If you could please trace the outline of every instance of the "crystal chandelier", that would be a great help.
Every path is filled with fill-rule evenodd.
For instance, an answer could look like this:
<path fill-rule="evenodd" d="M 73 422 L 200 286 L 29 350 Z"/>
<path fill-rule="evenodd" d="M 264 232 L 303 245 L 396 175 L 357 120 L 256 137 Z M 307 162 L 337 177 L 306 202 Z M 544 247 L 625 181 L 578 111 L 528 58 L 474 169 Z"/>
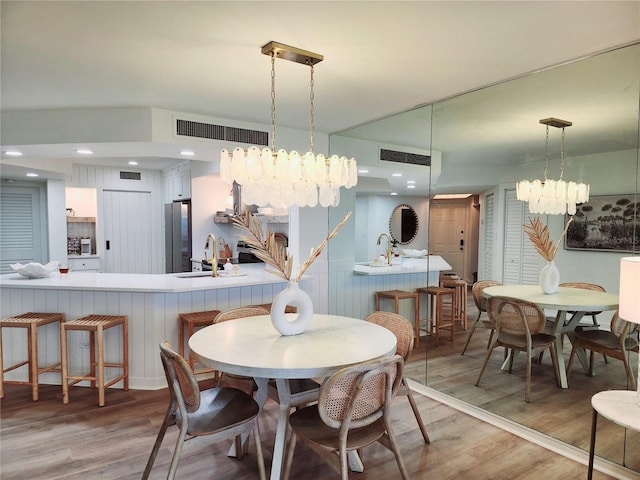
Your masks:
<path fill-rule="evenodd" d="M 352 188 L 357 182 L 357 166 L 354 158 L 349 159 L 335 155 L 328 158 L 321 154 L 314 155 L 314 65 L 324 59 L 321 55 L 274 42 L 270 42 L 262 47 L 262 53 L 271 56 L 271 148 L 260 148 L 254 145 L 248 149 L 236 148 L 232 154 L 226 149 L 221 150 L 220 172 L 222 180 L 229 184 L 235 183 L 242 185 L 243 202 L 260 206 L 288 207 L 294 205 L 315 207 L 319 202 L 322 207 L 337 206 L 340 201 L 340 187 Z M 310 150 L 301 156 L 297 151 L 275 150 L 275 57 L 310 66 L 311 71 L 310 92 Z"/>
<path fill-rule="evenodd" d="M 589 185 L 583 183 L 567 182 L 562 179 L 564 167 L 564 144 L 565 128 L 571 126 L 572 122 L 555 118 L 540 119 L 540 123 L 546 125 L 545 163 L 544 180 L 531 181 L 525 180 L 518 182 L 516 191 L 518 200 L 529 202 L 529 212 L 535 214 L 565 214 L 574 215 L 576 211 L 576 205 L 589 201 Z M 547 179 L 548 152 L 549 146 L 549 126 L 561 128 L 562 132 L 561 143 L 561 165 L 560 178 L 556 180 Z"/>

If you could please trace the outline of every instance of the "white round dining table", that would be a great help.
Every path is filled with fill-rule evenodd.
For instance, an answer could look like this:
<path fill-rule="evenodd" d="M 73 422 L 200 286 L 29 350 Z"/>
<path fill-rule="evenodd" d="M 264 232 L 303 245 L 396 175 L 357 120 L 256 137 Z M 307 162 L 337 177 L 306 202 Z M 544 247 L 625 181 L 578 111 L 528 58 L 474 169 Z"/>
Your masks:
<path fill-rule="evenodd" d="M 280 398 L 280 407 L 272 462 L 271 479 L 280 479 L 289 411 L 287 395 L 279 392 L 289 392 L 288 379 L 321 378 L 329 377 L 344 367 L 394 354 L 396 350 L 396 337 L 390 330 L 370 322 L 348 317 L 322 314 L 314 314 L 307 330 L 301 334 L 292 336 L 282 336 L 272 325 L 268 315 L 241 318 L 205 327 L 191 336 L 188 343 L 192 354 L 197 361 L 206 366 L 227 373 L 253 377 L 258 385 L 256 400 L 262 407 L 268 396 L 268 379 L 275 379 Z"/>
<path fill-rule="evenodd" d="M 560 384 L 560 388 L 568 388 L 568 384 L 563 353 L 563 334 L 574 330 L 586 312 L 597 311 L 609 311 L 618 309 L 619 298 L 617 294 L 570 287 L 559 287 L 557 292 L 553 294 L 544 294 L 539 285 L 503 285 L 488 287 L 483 290 L 483 295 L 487 298 L 494 296 L 503 296 L 521 299 L 537 304 L 542 309 L 549 309 L 557 311 L 555 318 L 546 317 L 554 320 L 551 332 L 555 337 L 554 347 L 557 353 Z M 582 351 L 577 351 L 578 357 L 582 366 L 586 368 L 586 360 Z M 572 312 L 572 316 L 567 320 L 567 312 Z"/>

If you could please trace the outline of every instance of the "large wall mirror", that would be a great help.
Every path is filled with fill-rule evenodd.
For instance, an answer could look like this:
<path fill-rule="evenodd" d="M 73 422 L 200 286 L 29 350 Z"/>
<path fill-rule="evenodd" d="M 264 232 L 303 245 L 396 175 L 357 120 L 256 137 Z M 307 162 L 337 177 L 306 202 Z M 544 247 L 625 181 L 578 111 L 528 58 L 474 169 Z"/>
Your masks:
<path fill-rule="evenodd" d="M 544 174 L 545 129 L 538 120 L 554 116 L 571 121 L 574 125 L 566 130 L 564 179 L 590 183 L 592 196 L 625 195 L 638 206 L 640 180 L 639 139 L 640 45 L 636 44 L 539 72 L 449 99 L 384 120 L 365 125 L 344 134 L 371 141 L 426 148 L 441 154 L 442 168 L 430 186 L 430 193 L 470 193 L 478 195 L 479 223 L 478 280 L 492 279 L 506 283 L 531 283 L 523 270 L 538 272 L 543 263 L 534 253 L 531 265 L 519 265 L 515 279 L 508 270 L 513 260 L 505 250 L 506 227 L 515 221 L 508 233 L 517 234 L 521 245 L 528 240 L 522 236 L 522 224 L 529 216 L 525 203 L 514 202 L 515 181 L 542 178 Z M 459 355 L 469 332 L 457 330 L 454 345 L 443 342 L 437 347 L 428 339 L 429 361 L 424 351 L 416 352 L 408 369 L 410 376 L 449 397 L 517 423 L 583 451 L 588 449 L 591 417 L 590 397 L 601 390 L 630 389 L 622 362 L 596 355 L 595 376 L 587 376 L 578 361 L 572 364 L 567 390 L 556 386 L 549 356 L 533 366 L 531 403 L 524 403 L 524 359 L 515 362 L 512 375 L 501 370 L 502 354 L 496 350 L 478 388 L 474 384 L 486 351 L 488 332 L 477 331 L 464 355 Z M 579 281 L 599 284 L 611 293 L 618 293 L 619 260 L 630 253 L 567 250 L 561 247 L 556 257 L 562 282 Z M 640 474 L 640 433 L 612 427 L 605 435 L 599 436 L 596 454 Z M 553 239 L 557 239 L 565 226 L 565 216 L 542 216 Z M 560 176 L 559 148 L 549 156 L 549 179 Z M 638 360 L 636 352 L 627 354 L 637 379 Z M 601 327 L 607 329 L 612 312 L 597 317 Z M 565 338 L 563 356 L 568 361 L 571 350 L 570 340 Z M 633 222 L 636 232 L 640 230 L 640 217 L 637 210 Z M 418 211 L 421 225 L 428 225 L 428 215 Z M 631 254 L 640 255 L 640 247 L 636 239 Z M 415 121 L 431 114 L 430 122 Z M 340 207 L 358 211 L 353 204 Z M 469 328 L 476 316 L 469 315 Z M 330 212 L 338 219 L 341 212 Z"/>
<path fill-rule="evenodd" d="M 409 244 L 417 235 L 419 226 L 419 221 L 416 211 L 409 204 L 401 204 L 394 208 L 389 220 L 389 231 L 392 239 L 403 245 Z"/>

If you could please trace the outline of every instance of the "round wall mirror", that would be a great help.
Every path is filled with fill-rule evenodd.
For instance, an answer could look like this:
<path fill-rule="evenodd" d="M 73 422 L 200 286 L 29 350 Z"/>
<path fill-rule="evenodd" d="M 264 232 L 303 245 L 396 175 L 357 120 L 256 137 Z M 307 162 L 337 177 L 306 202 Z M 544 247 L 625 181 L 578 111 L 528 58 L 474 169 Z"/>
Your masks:
<path fill-rule="evenodd" d="M 416 237 L 418 230 L 418 217 L 416 211 L 409 204 L 399 204 L 393 211 L 389 220 L 389 231 L 392 238 L 400 244 L 404 245 L 409 243 Z"/>

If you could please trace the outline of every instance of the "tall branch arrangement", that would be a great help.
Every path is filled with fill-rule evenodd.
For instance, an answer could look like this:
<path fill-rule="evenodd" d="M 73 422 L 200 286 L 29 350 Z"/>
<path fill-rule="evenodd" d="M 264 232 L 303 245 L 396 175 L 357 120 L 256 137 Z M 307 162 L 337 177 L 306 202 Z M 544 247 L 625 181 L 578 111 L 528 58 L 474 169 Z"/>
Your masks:
<path fill-rule="evenodd" d="M 547 226 L 542 224 L 542 223 L 538 217 L 533 219 L 529 218 L 529 225 L 524 225 L 524 229 L 536 250 L 545 260 L 552 261 L 556 254 L 562 240 L 566 234 L 570 225 L 573 220 L 573 216 L 569 219 L 560 237 L 554 247 L 550 237 Z"/>
<path fill-rule="evenodd" d="M 285 247 L 281 242 L 276 241 L 275 235 L 271 234 L 269 227 L 263 234 L 261 223 L 248 211 L 245 215 L 233 217 L 234 226 L 244 233 L 239 239 L 247 243 L 253 253 L 268 266 L 266 270 L 288 281 L 292 281 L 293 256 L 287 257 Z M 327 237 L 315 248 L 311 249 L 308 259 L 303 263 L 293 281 L 297 283 L 310 266 L 321 253 L 331 239 L 339 232 L 350 216 L 350 211 Z"/>

